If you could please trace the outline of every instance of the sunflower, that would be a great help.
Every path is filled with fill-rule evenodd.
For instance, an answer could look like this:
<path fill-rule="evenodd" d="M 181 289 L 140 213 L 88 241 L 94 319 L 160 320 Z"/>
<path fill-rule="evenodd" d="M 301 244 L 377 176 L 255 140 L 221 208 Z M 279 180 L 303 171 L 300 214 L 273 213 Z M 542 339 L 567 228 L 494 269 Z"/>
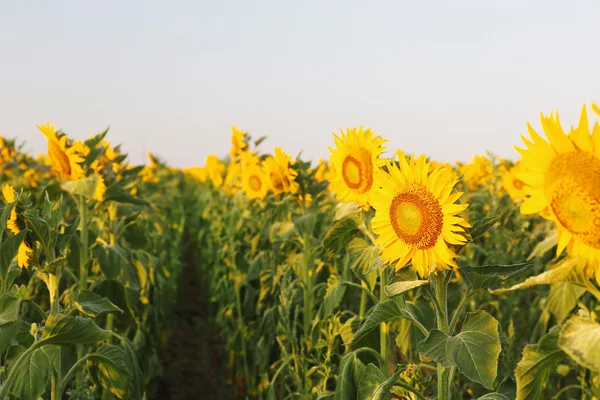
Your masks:
<path fill-rule="evenodd" d="M 528 196 L 520 208 L 523 214 L 539 214 L 555 222 L 558 228 L 558 239 L 557 256 L 566 248 L 571 255 L 587 257 L 590 273 L 595 273 L 600 284 L 600 127 L 596 121 L 591 133 L 589 127 L 586 106 L 582 110 L 578 127 L 573 129 L 567 134 L 563 131 L 557 114 L 541 115 L 542 128 L 549 141 L 544 140 L 528 123 L 528 130 L 532 140 L 522 136 L 526 149 L 516 148 L 522 158 L 523 171 L 516 176 L 526 184 L 525 192 Z"/>
<path fill-rule="evenodd" d="M 223 183 L 223 174 L 225 170 L 225 165 L 219 160 L 217 156 L 213 155 L 207 155 L 205 163 L 205 167 L 207 171 L 207 175 L 212 182 L 214 187 L 220 187 Z"/>
<path fill-rule="evenodd" d="M 493 166 L 490 160 L 485 156 L 479 156 L 475 155 L 470 163 L 459 165 L 459 171 L 463 176 L 463 181 L 470 190 L 476 190 L 483 186 L 487 186 L 490 180 L 493 176 Z"/>
<path fill-rule="evenodd" d="M 290 156 L 277 146 L 274 150 L 275 154 L 267 158 L 263 163 L 264 168 L 269 180 L 269 185 L 275 194 L 286 193 L 290 193 L 294 194 L 298 191 L 299 185 L 295 180 L 297 176 L 297 172 L 290 167 Z"/>
<path fill-rule="evenodd" d="M 242 175 L 242 188 L 249 199 L 262 199 L 266 197 L 268 190 L 268 178 L 259 164 L 255 162 L 255 164 L 246 166 L 243 170 Z"/>
<path fill-rule="evenodd" d="M 31 248 L 27 244 L 24 239 L 19 246 L 17 254 L 17 263 L 20 268 L 25 268 L 29 267 L 29 254 L 33 252 Z M 17 224 L 17 215 L 16 210 L 17 209 L 13 208 L 10 214 L 6 224 L 7 228 L 15 235 L 19 234 L 21 230 Z M 9 184 L 5 184 L 2 190 L 3 195 L 7 205 L 16 201 L 16 193 L 13 187 Z"/>
<path fill-rule="evenodd" d="M 205 182 L 208 178 L 208 172 L 206 167 L 190 167 L 183 170 L 184 174 L 191 176 L 195 179 L 200 182 Z"/>
<path fill-rule="evenodd" d="M 59 138 L 56 133 L 55 126 L 47 122 L 46 125 L 37 125 L 37 127 L 46 137 L 48 141 L 48 159 L 54 173 L 58 175 L 61 180 L 76 180 L 85 176 L 84 171 L 80 163 L 85 161 L 81 154 L 82 146 L 67 146 L 67 138 L 65 134 Z"/>
<path fill-rule="evenodd" d="M 401 170 L 394 162 L 388 165 L 389 173 L 379 170 L 372 200 L 372 204 L 376 212 L 372 222 L 373 232 L 378 235 L 374 243 L 382 248 L 382 258 L 395 264 L 396 270 L 402 268 L 411 260 L 414 268 L 421 277 L 426 277 L 434 270 L 445 270 L 457 266 L 455 260 L 457 256 L 448 245 L 464 245 L 467 241 L 464 229 L 471 226 L 458 214 L 467 208 L 468 204 L 455 204 L 463 192 L 452 192 L 457 181 L 451 179 L 451 174 L 445 169 L 436 169 L 430 172 L 430 165 L 424 154 L 417 159 L 400 158 Z"/>
<path fill-rule="evenodd" d="M 234 125 L 232 128 L 232 135 L 231 140 L 232 146 L 230 150 L 230 156 L 233 161 L 236 157 L 240 154 L 247 148 L 247 144 L 244 140 L 245 136 L 245 133 L 241 131 Z"/>
<path fill-rule="evenodd" d="M 332 164 L 337 172 L 330 184 L 338 199 L 347 202 L 356 202 L 366 210 L 371 204 L 370 200 L 374 189 L 374 171 L 385 161 L 378 158 L 385 148 L 381 145 L 387 141 L 379 136 L 374 136 L 374 132 L 369 129 L 365 130 L 362 126 L 358 128 L 348 128 L 346 132 L 341 131 L 341 136 L 334 135 L 335 149 L 329 148 L 331 154 L 330 159 Z"/>
<path fill-rule="evenodd" d="M 230 162 L 227 167 L 227 172 L 224 181 L 223 186 L 226 193 L 232 195 L 236 193 L 239 189 L 241 185 L 242 165 L 238 162 Z"/>
<path fill-rule="evenodd" d="M 525 197 L 525 183 L 516 176 L 524 170 L 519 162 L 510 169 L 505 171 L 503 175 L 502 184 L 503 187 L 512 199 L 516 201 L 521 200 Z"/>
<path fill-rule="evenodd" d="M 322 159 L 318 159 L 318 166 L 314 176 L 316 181 L 318 182 L 322 182 L 326 180 L 328 165 L 326 161 Z"/>

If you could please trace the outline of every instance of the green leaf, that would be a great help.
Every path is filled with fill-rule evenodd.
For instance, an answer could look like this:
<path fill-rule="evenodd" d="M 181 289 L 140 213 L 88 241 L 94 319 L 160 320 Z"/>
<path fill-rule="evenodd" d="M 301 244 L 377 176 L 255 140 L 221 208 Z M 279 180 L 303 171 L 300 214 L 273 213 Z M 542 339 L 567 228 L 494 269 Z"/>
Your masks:
<path fill-rule="evenodd" d="M 3 207 L 2 210 L 2 216 L 0 221 L 0 225 L 2 229 L 2 232 L 0 232 L 1 233 L 5 231 L 4 230 L 6 226 L 7 221 L 9 218 L 12 211 L 15 207 L 16 205 L 16 201 L 11 203 L 10 203 Z"/>
<path fill-rule="evenodd" d="M 490 217 L 486 217 L 479 220 L 474 223 L 473 224 L 469 231 L 472 239 L 473 240 L 477 239 L 490 229 L 492 228 L 495 223 L 499 221 L 502 216 L 502 214 L 496 216 Z"/>
<path fill-rule="evenodd" d="M 27 224 L 28 229 L 31 231 L 38 241 L 42 243 L 42 248 L 50 248 L 50 245 L 54 244 L 53 240 L 55 237 L 51 228 L 47 221 L 39 216 L 39 210 L 27 210 L 23 215 Z"/>
<path fill-rule="evenodd" d="M 558 238 L 558 234 L 556 230 L 548 235 L 545 239 L 537 244 L 532 252 L 528 257 L 527 260 L 531 260 L 535 258 L 541 258 L 546 252 L 550 251 L 553 247 L 557 246 Z"/>
<path fill-rule="evenodd" d="M 413 270 L 405 268 L 396 272 L 396 274 L 392 281 L 385 287 L 385 291 L 388 297 L 392 297 L 403 293 L 410 290 L 424 285 L 429 282 L 426 280 L 419 280 Z"/>
<path fill-rule="evenodd" d="M 361 238 L 353 238 L 348 246 L 348 252 L 357 259 L 351 264 L 351 268 L 356 275 L 363 281 L 366 283 L 371 291 L 374 289 L 377 279 L 379 275 L 378 270 L 386 265 L 380 257 L 380 250 L 375 246 L 371 245 Z"/>
<path fill-rule="evenodd" d="M 455 336 L 450 336 L 438 330 L 432 330 L 427 338 L 419 344 L 419 351 L 425 356 L 447 367 L 457 366 L 460 372 L 471 380 L 481 384 L 491 390 L 497 375 L 498 357 L 501 351 L 500 339 L 497 320 L 484 311 L 477 311 L 473 313 L 468 313 L 461 332 Z"/>
<path fill-rule="evenodd" d="M 535 263 L 535 260 L 529 262 L 509 265 L 489 265 L 473 267 L 472 266 L 460 267 L 461 272 L 463 273 L 466 281 L 471 285 L 473 289 L 479 289 L 491 287 L 503 281 L 520 275 L 530 270 Z"/>
<path fill-rule="evenodd" d="M 532 287 L 538 285 L 552 284 L 562 282 L 567 282 L 586 287 L 588 280 L 585 270 L 586 264 L 583 259 L 575 258 L 565 258 L 552 269 L 536 276 L 531 277 L 520 283 L 509 288 L 497 289 L 490 292 L 495 294 L 499 294 L 511 291 L 520 290 Z"/>
<path fill-rule="evenodd" d="M 593 371 L 600 372 L 600 324 L 587 317 L 579 316 L 574 316 L 567 321 L 560 333 L 558 343 L 560 348 L 570 357 L 580 365 Z"/>
<path fill-rule="evenodd" d="M 114 279 L 118 277 L 123 269 L 127 260 L 127 253 L 121 246 L 114 244 L 116 245 L 98 245 L 93 248 L 93 255 L 101 269 L 107 279 Z"/>
<path fill-rule="evenodd" d="M 515 373 L 517 388 L 517 400 L 530 400 L 547 399 L 543 395 L 543 388 L 550 374 L 565 357 L 565 353 L 561 350 L 558 344 L 558 339 L 560 328 L 557 326 L 551 329 L 549 333 L 543 336 L 537 344 L 528 345 L 524 348 L 521 359 L 517 365 Z"/>
<path fill-rule="evenodd" d="M 51 371 L 53 368 L 54 360 L 58 353 L 58 348 L 55 346 L 45 346 L 37 348 L 25 356 L 26 357 L 20 365 L 15 366 L 19 368 L 15 371 L 16 376 L 10 389 L 12 394 L 21 399 L 38 399 L 43 393 L 51 375 Z"/>
<path fill-rule="evenodd" d="M 62 189 L 74 196 L 83 196 L 89 199 L 93 198 L 97 186 L 100 178 L 99 175 L 94 173 L 92 175 L 76 180 L 67 181 L 62 183 L 61 186 Z"/>
<path fill-rule="evenodd" d="M 101 386 L 107 389 L 114 395 L 120 399 L 125 399 L 129 385 L 130 375 L 125 360 L 125 355 L 123 349 L 118 346 L 108 344 L 104 344 L 95 352 L 88 356 L 87 363 L 88 369 L 93 382 L 97 385 Z"/>
<path fill-rule="evenodd" d="M 351 400 L 355 399 L 358 385 L 358 379 L 355 379 L 357 365 L 354 365 L 361 362 L 356 359 L 356 355 L 353 353 L 349 353 L 343 357 L 340 363 L 340 368 L 337 377 L 336 387 L 333 400 Z"/>
<path fill-rule="evenodd" d="M 404 368 L 397 366 L 393 375 L 386 379 L 386 376 L 374 364 L 370 363 L 366 367 L 359 384 L 357 400 L 381 400 L 385 398 L 390 394 L 390 390 L 397 381 L 400 374 Z"/>
<path fill-rule="evenodd" d="M 102 297 L 91 291 L 87 290 L 80 290 L 76 300 L 73 304 L 80 312 L 90 317 L 95 318 L 104 313 L 117 312 L 122 313 L 122 310 L 105 297 Z"/>
<path fill-rule="evenodd" d="M 11 263 L 17 255 L 18 249 L 24 238 L 27 230 L 23 230 L 18 234 L 14 236 L 11 232 L 8 237 L 0 245 L 0 271 L 1 277 L 5 277 L 9 267 Z"/>
<path fill-rule="evenodd" d="M 143 397 L 144 385 L 144 376 L 136 353 L 132 343 L 128 339 L 124 339 L 122 343 L 123 349 L 124 349 L 125 361 L 127 368 L 131 375 L 131 379 L 129 387 L 128 393 L 132 399 L 139 399 Z"/>
<path fill-rule="evenodd" d="M 149 206 L 149 203 L 144 200 L 132 195 L 128 192 L 123 189 L 119 183 L 114 183 L 107 188 L 104 194 L 104 202 L 114 201 L 120 203 L 126 203 L 136 205 Z"/>
<path fill-rule="evenodd" d="M 105 340 L 111 336 L 111 332 L 107 330 L 103 330 L 94 323 L 94 321 L 88 318 L 63 316 L 59 314 L 52 314 L 47 320 L 42 338 L 45 344 L 90 344 L 99 342 Z"/>
<path fill-rule="evenodd" d="M 346 247 L 346 246 L 359 231 L 356 223 L 353 219 L 346 218 L 335 223 L 332 228 L 328 231 L 323 240 L 323 244 L 324 246 L 330 254 L 335 254 Z"/>
<path fill-rule="evenodd" d="M 18 319 L 21 301 L 20 299 L 11 295 L 7 294 L 3 294 L 0 298 L 0 326 L 2 326 L 14 322 Z"/>
<path fill-rule="evenodd" d="M 331 314 L 336 307 L 338 307 L 346 291 L 346 287 L 340 279 L 336 275 L 332 275 L 328 278 L 326 292 L 323 301 L 320 306 L 318 315 L 320 320 L 323 321 Z"/>
<path fill-rule="evenodd" d="M 379 326 L 383 322 L 388 322 L 400 318 L 406 318 L 408 315 L 405 304 L 400 297 L 395 298 L 377 304 L 365 320 L 363 324 L 347 344 L 350 344 L 358 341 L 365 337 L 369 332 Z"/>
<path fill-rule="evenodd" d="M 357 203 L 351 202 L 349 203 L 339 203 L 336 207 L 334 216 L 333 220 L 338 221 L 349 217 L 353 218 L 357 218 L 357 214 L 361 212 L 361 207 Z"/>
<path fill-rule="evenodd" d="M 576 306 L 579 298 L 586 292 L 585 288 L 566 282 L 562 282 L 551 285 L 549 296 L 546 303 L 546 306 L 550 312 L 554 315 L 560 325 Z"/>
<path fill-rule="evenodd" d="M 297 229 L 300 234 L 308 234 L 312 235 L 315 229 L 316 224 L 317 220 L 317 215 L 313 212 L 306 214 L 301 216 L 294 221 Z"/>

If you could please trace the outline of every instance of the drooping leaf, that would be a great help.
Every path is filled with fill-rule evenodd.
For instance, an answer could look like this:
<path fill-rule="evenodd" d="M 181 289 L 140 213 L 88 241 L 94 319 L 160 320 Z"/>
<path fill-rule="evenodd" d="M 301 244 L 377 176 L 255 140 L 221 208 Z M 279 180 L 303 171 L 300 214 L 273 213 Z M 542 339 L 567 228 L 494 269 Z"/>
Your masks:
<path fill-rule="evenodd" d="M 370 363 L 366 366 L 359 384 L 357 400 L 381 400 L 385 398 L 390 394 L 390 390 L 398 379 L 398 377 L 404 368 L 400 366 L 397 366 L 392 376 L 388 378 L 375 365 Z"/>
<path fill-rule="evenodd" d="M 349 353 L 343 357 L 340 363 L 339 371 L 337 375 L 337 379 L 335 391 L 333 398 L 333 400 L 350 400 L 355 398 L 358 386 L 358 381 L 355 377 L 355 370 L 356 368 L 355 363 L 360 362 L 354 353 Z"/>
<path fill-rule="evenodd" d="M 139 360 L 132 343 L 126 338 L 122 343 L 124 351 L 125 361 L 127 368 L 131 376 L 128 393 L 132 399 L 139 399 L 143 397 L 144 385 L 144 376 L 140 365 Z"/>
<path fill-rule="evenodd" d="M 335 223 L 332 228 L 328 231 L 323 240 L 324 246 L 330 254 L 334 254 L 346 247 L 346 246 L 359 231 L 359 230 L 355 221 L 349 218 L 345 218 Z"/>
<path fill-rule="evenodd" d="M 104 313 L 117 312 L 122 313 L 122 310 L 105 297 L 102 297 L 91 291 L 87 290 L 80 290 L 73 304 L 80 312 L 90 317 L 95 318 Z"/>
<path fill-rule="evenodd" d="M 333 221 L 338 221 L 346 218 L 351 217 L 361 212 L 361 208 L 357 203 L 352 202 L 348 203 L 339 203 L 336 207 Z"/>
<path fill-rule="evenodd" d="M 45 344 L 90 344 L 99 342 L 106 339 L 111 336 L 111 332 L 100 328 L 90 318 L 74 317 L 66 316 L 58 314 L 52 314 L 47 320 L 42 338 Z"/>
<path fill-rule="evenodd" d="M 380 250 L 375 246 L 371 245 L 361 238 L 353 238 L 348 246 L 348 251 L 355 259 L 350 267 L 356 275 L 363 281 L 366 283 L 371 291 L 374 289 L 378 276 L 378 270 L 385 265 L 380 256 Z"/>
<path fill-rule="evenodd" d="M 127 261 L 127 253 L 121 246 L 114 244 L 116 245 L 99 245 L 94 247 L 93 252 L 93 256 L 97 261 L 100 268 L 108 280 L 109 279 L 116 279 L 124 268 Z"/>
<path fill-rule="evenodd" d="M 346 287 L 342 281 L 335 275 L 332 275 L 328 278 L 326 292 L 322 303 L 319 309 L 319 319 L 323 321 L 330 316 L 333 311 L 340 303 L 346 291 Z"/>
<path fill-rule="evenodd" d="M 120 399 L 125 399 L 129 385 L 130 375 L 125 360 L 125 355 L 123 349 L 118 346 L 108 344 L 104 344 L 92 354 L 88 356 L 87 364 L 90 375 L 94 383 L 107 389 L 114 395 Z"/>
<path fill-rule="evenodd" d="M 375 306 L 372 312 L 368 315 L 363 324 L 347 344 L 358 341 L 365 337 L 371 330 L 376 328 L 383 322 L 388 322 L 398 318 L 406 318 L 408 314 L 406 309 L 406 305 L 401 298 L 398 297 L 379 303 Z"/>
<path fill-rule="evenodd" d="M 11 234 L 1 243 L 0 248 L 0 273 L 2 277 L 5 277 L 8 269 L 11 263 L 15 258 L 17 254 L 18 249 L 24 238 L 27 230 L 22 230 L 19 234 L 15 235 Z"/>
<path fill-rule="evenodd" d="M 473 313 L 468 313 L 461 332 L 455 336 L 450 336 L 438 330 L 432 330 L 427 338 L 419 344 L 419 351 L 425 356 L 447 367 L 457 366 L 459 371 L 471 380 L 481 384 L 491 390 L 497 375 L 498 357 L 501 351 L 500 339 L 497 320 L 484 311 L 477 311 Z"/>
<path fill-rule="evenodd" d="M 560 325 L 576 306 L 578 299 L 586 292 L 585 288 L 566 282 L 562 282 L 551 285 L 550 292 L 546 304 L 546 306 L 550 312 L 554 315 Z"/>
<path fill-rule="evenodd" d="M 557 246 L 558 238 L 558 234 L 556 230 L 548 235 L 545 239 L 537 244 L 531 254 L 528 256 L 527 261 L 544 256 L 545 252 L 546 253 L 554 247 Z"/>
<path fill-rule="evenodd" d="M 21 300 L 9 294 L 3 294 L 0 298 L 0 326 L 2 326 L 13 322 L 17 320 L 18 318 L 20 308 Z"/>
<path fill-rule="evenodd" d="M 535 260 L 529 262 L 509 265 L 488 265 L 472 267 L 473 266 L 461 266 L 460 269 L 464 276 L 466 281 L 471 285 L 473 289 L 477 289 L 488 288 L 508 279 L 518 276 L 530 270 L 535 263 Z"/>
<path fill-rule="evenodd" d="M 558 336 L 561 328 L 557 326 L 551 329 L 549 333 L 543 336 L 537 344 L 531 344 L 526 346 L 523 351 L 521 359 L 517 365 L 515 372 L 517 387 L 517 400 L 537 400 L 546 399 L 543 395 L 543 388 L 550 374 L 565 357 L 565 353 L 561 350 L 558 344 Z"/>
<path fill-rule="evenodd" d="M 587 317 L 579 316 L 573 316 L 567 321 L 559 335 L 558 343 L 560 348 L 570 357 L 580 365 L 593 371 L 600 372 L 600 324 Z"/>
<path fill-rule="evenodd" d="M 472 226 L 469 230 L 471 236 L 473 240 L 477 239 L 490 229 L 492 228 L 495 223 L 499 221 L 502 216 L 502 214 L 490 217 L 486 217 L 479 220 L 472 224 Z"/>
<path fill-rule="evenodd" d="M 394 279 L 392 282 L 385 287 L 385 292 L 389 298 L 390 297 L 398 295 L 413 289 L 424 285 L 429 282 L 426 280 L 398 280 Z"/>
<path fill-rule="evenodd" d="M 479 398 L 479 400 L 511 400 L 510 398 L 505 395 L 501 393 L 495 392 L 491 393 L 489 393 Z"/>

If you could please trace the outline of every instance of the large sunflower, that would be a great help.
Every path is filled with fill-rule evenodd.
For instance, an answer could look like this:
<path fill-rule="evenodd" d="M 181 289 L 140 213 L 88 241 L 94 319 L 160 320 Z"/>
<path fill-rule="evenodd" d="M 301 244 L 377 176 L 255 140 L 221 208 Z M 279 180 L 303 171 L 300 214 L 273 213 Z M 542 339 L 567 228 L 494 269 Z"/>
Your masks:
<path fill-rule="evenodd" d="M 348 128 L 346 132 L 341 131 L 341 136 L 334 135 L 336 149 L 329 148 L 331 153 L 330 161 L 336 173 L 334 178 L 330 182 L 330 187 L 338 199 L 347 202 L 355 202 L 366 209 L 371 205 L 371 198 L 374 188 L 374 174 L 378 167 L 382 165 L 383 160 L 379 159 L 380 154 L 386 149 L 381 145 L 387 141 L 380 136 L 374 136 L 374 132 L 369 129 L 365 130 L 362 126 L 358 128 Z"/>
<path fill-rule="evenodd" d="M 29 254 L 34 252 L 27 244 L 24 239 L 19 246 L 17 253 L 17 263 L 20 268 L 27 268 L 29 265 Z M 17 223 L 17 217 L 16 206 L 12 210 L 8 218 L 6 225 L 9 230 L 15 235 L 19 234 L 21 231 Z M 7 204 L 15 202 L 16 198 L 16 193 L 12 185 L 6 184 L 2 189 L 3 196 Z"/>
<path fill-rule="evenodd" d="M 268 190 L 268 178 L 259 164 L 255 163 L 255 164 L 245 166 L 242 173 L 242 188 L 249 199 L 262 199 L 266 197 Z"/>
<path fill-rule="evenodd" d="M 471 226 L 458 214 L 467 208 L 468 204 L 454 204 L 461 197 L 462 192 L 452 192 L 457 181 L 452 179 L 448 169 L 442 168 L 429 172 L 430 165 L 423 154 L 417 160 L 413 157 L 409 161 L 404 157 L 400 157 L 400 168 L 394 163 L 388 165 L 388 173 L 380 169 L 372 198 L 372 204 L 376 211 L 372 224 L 372 229 L 378 236 L 374 243 L 382 247 L 382 258 L 395 264 L 396 270 L 402 268 L 411 260 L 414 268 L 421 277 L 427 277 L 432 271 L 449 269 L 457 266 L 455 260 L 457 256 L 449 245 L 461 245 L 467 242 L 465 228 Z"/>
<path fill-rule="evenodd" d="M 61 180 L 76 180 L 85 177 L 84 170 L 80 164 L 86 160 L 80 155 L 81 146 L 68 146 L 66 134 L 58 138 L 55 130 L 55 126 L 48 122 L 44 125 L 37 125 L 37 127 L 46 137 L 48 141 L 48 156 L 51 167 L 53 171 Z"/>
<path fill-rule="evenodd" d="M 297 172 L 290 167 L 290 156 L 277 146 L 274 151 L 274 156 L 271 156 L 264 160 L 263 164 L 265 172 L 269 179 L 269 185 L 275 194 L 286 193 L 296 193 L 299 188 L 299 184 L 295 180 L 297 176 Z"/>
<path fill-rule="evenodd" d="M 597 122 L 590 133 L 586 108 L 584 105 L 578 127 L 573 129 L 567 134 L 563 131 L 557 114 L 552 114 L 548 117 L 541 115 L 542 128 L 549 141 L 544 140 L 528 123 L 528 130 L 532 140 L 522 136 L 526 149 L 516 148 L 522 158 L 523 172 L 516 175 L 526 184 L 527 197 L 521 207 L 521 213 L 526 214 L 539 213 L 546 218 L 554 221 L 558 228 L 558 242 L 557 255 L 567 248 L 570 254 L 585 257 L 589 260 L 590 273 L 595 269 L 596 276 L 600 283 L 600 127 Z"/>

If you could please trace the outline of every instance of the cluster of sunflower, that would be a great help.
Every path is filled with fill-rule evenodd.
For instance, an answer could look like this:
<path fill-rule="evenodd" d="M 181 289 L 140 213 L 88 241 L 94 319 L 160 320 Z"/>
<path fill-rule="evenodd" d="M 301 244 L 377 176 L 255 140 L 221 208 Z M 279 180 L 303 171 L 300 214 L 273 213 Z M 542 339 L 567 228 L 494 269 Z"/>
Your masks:
<path fill-rule="evenodd" d="M 299 185 L 296 179 L 298 173 L 293 168 L 293 162 L 292 157 L 277 146 L 274 150 L 274 155 L 262 157 L 255 151 L 250 150 L 248 145 L 249 137 L 235 126 L 232 128 L 231 149 L 229 155 L 230 159 L 228 163 L 224 163 L 216 155 L 207 155 L 204 167 L 191 167 L 183 171 L 201 182 L 210 181 L 215 188 L 221 187 L 229 194 L 234 194 L 241 190 L 246 194 L 249 199 L 264 199 L 270 191 L 275 195 L 288 193 L 293 195 L 298 193 Z"/>

